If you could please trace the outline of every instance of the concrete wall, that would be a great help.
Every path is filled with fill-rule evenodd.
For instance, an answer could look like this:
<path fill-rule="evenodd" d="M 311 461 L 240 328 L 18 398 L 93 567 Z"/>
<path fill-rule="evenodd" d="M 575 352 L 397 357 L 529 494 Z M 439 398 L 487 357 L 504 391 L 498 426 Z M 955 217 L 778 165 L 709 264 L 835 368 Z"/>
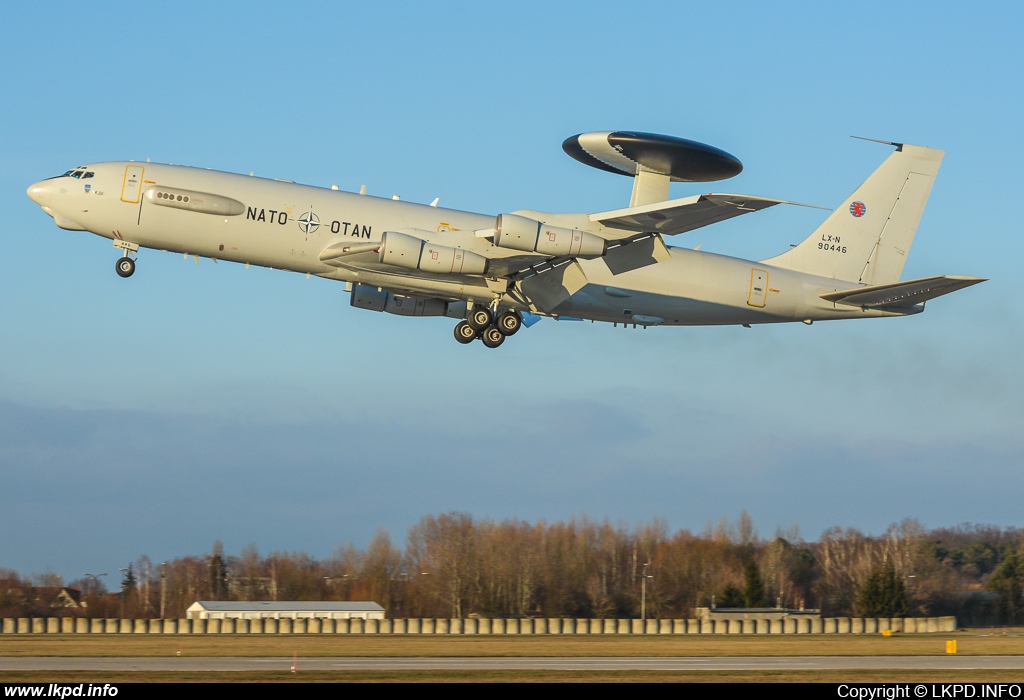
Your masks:
<path fill-rule="evenodd" d="M 304 634 L 364 634 L 525 635 L 536 634 L 559 635 L 588 634 L 647 635 L 718 634 L 880 634 L 885 630 L 903 634 L 935 634 L 953 632 L 957 629 L 956 617 L 918 618 L 792 618 L 781 620 L 746 620 L 650 619 L 645 622 L 638 619 L 523 619 L 478 618 L 469 619 L 423 618 L 371 620 L 353 619 L 252 619 L 93 619 L 64 617 L 60 618 L 5 618 L 0 621 L 0 634 Z"/>

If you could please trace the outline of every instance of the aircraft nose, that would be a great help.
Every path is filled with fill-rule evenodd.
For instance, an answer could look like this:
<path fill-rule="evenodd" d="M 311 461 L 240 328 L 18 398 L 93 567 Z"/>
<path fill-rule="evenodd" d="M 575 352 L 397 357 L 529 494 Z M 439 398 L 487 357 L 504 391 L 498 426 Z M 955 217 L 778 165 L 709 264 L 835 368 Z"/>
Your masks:
<path fill-rule="evenodd" d="M 51 183 L 47 181 L 41 181 L 30 186 L 27 191 L 28 197 L 41 207 L 48 207 L 52 196 Z"/>

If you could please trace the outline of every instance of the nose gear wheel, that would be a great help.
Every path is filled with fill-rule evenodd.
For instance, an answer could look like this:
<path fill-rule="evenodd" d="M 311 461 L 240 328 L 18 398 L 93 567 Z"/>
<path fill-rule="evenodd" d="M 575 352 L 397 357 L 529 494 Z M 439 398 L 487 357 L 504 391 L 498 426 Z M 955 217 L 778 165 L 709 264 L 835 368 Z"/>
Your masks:
<path fill-rule="evenodd" d="M 115 268 L 118 275 L 123 278 L 127 278 L 133 275 L 135 271 L 136 265 L 135 261 L 131 258 L 127 256 L 117 259 Z"/>

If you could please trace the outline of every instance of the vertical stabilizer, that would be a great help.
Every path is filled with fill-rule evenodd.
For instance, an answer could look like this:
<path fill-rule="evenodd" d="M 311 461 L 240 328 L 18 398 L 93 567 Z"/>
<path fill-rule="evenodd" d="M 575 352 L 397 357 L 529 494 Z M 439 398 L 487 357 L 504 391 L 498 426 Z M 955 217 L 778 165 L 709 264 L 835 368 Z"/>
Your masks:
<path fill-rule="evenodd" d="M 942 150 L 909 145 L 897 145 L 897 149 L 811 236 L 791 250 L 764 262 L 771 265 L 816 275 L 871 285 L 885 284 L 898 281 L 944 154 Z"/>

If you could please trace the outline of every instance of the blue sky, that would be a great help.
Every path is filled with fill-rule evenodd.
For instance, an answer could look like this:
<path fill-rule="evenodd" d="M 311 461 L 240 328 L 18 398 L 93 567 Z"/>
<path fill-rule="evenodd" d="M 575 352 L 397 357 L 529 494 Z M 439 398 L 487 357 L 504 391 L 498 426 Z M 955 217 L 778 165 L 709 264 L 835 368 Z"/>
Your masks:
<path fill-rule="evenodd" d="M 960 3 L 858 3 L 856 8 L 795 2 L 769 8 L 757 3 L 362 3 L 184 3 L 171 6 L 131 3 L 12 6 L 0 28 L 4 109 L 0 111 L 0 233 L 6 249 L 0 267 L 0 566 L 78 576 L 84 571 L 113 570 L 145 552 L 156 560 L 208 550 L 217 538 L 233 553 L 246 544 L 326 555 L 340 542 L 366 543 L 379 526 L 399 539 L 422 515 L 457 509 L 482 518 L 564 519 L 578 513 L 630 523 L 665 517 L 671 529 L 696 529 L 746 508 L 763 534 L 798 523 L 809 540 L 835 524 L 876 532 L 908 516 L 934 527 L 968 521 L 1021 526 L 1023 384 L 1019 213 L 1022 97 L 1014 81 L 1024 67 L 1018 36 L 1024 11 L 1014 3 L 994 3 L 984 12 Z M 341 187 L 493 214 L 522 208 L 598 212 L 627 204 L 630 180 L 584 167 L 562 154 L 560 141 L 584 130 L 658 131 L 710 143 L 740 157 L 745 172 L 716 188 L 836 207 L 888 154 L 887 147 L 847 138 L 854 134 L 945 148 L 948 152 L 903 277 L 967 273 L 992 281 L 931 303 L 925 315 L 904 319 L 770 327 L 629 330 L 544 320 L 495 351 L 454 343 L 450 320 L 400 318 L 352 309 L 339 283 L 144 250 L 132 280 L 117 278 L 109 241 L 59 229 L 24 194 L 28 184 L 85 162 L 146 158 Z M 780 207 L 679 237 L 672 243 L 754 259 L 768 257 L 811 234 L 826 212 Z M 706 191 L 676 184 L 674 197 Z"/>

